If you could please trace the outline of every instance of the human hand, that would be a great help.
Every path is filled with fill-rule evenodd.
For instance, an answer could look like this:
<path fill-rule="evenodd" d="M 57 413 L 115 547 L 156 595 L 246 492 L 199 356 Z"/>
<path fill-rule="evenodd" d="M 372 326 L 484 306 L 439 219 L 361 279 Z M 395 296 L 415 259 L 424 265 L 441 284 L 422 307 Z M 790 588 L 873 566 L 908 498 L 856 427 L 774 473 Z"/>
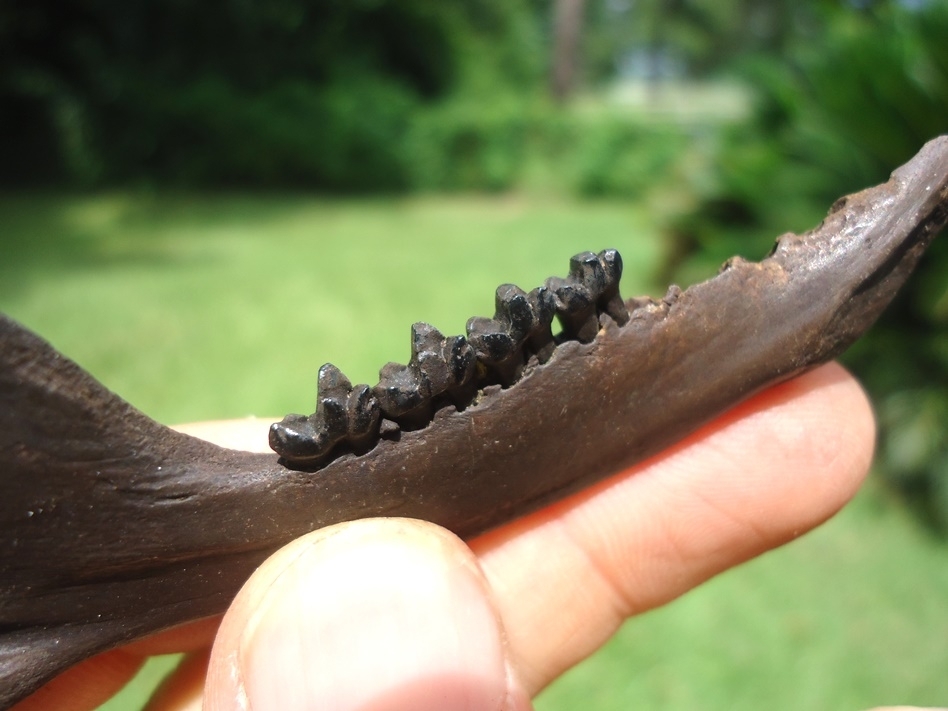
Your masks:
<path fill-rule="evenodd" d="M 871 412 L 859 386 L 839 367 L 831 364 L 755 397 L 660 456 L 554 505 L 465 544 L 449 533 L 428 523 L 398 519 L 374 519 L 321 529 L 290 544 L 265 562 L 240 592 L 217 631 L 212 652 L 207 649 L 218 621 L 201 622 L 98 657 L 65 673 L 16 709 L 91 709 L 131 675 L 142 654 L 181 650 L 194 652 L 148 709 L 200 708 L 202 695 L 207 711 L 324 708 L 347 709 L 528 709 L 530 698 L 560 674 L 599 648 L 626 618 L 668 602 L 716 574 L 795 537 L 828 518 L 854 494 L 868 469 L 874 434 Z M 245 439 L 239 422 L 191 430 L 219 442 L 222 437 Z"/>

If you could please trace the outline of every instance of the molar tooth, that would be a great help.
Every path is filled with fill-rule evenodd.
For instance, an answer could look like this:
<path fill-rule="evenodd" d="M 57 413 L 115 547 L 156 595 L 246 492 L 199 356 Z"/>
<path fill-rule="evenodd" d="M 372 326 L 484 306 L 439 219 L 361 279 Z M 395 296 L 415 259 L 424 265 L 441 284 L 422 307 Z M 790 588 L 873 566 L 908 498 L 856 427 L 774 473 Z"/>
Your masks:
<path fill-rule="evenodd" d="M 596 315 L 595 300 L 583 283 L 571 277 L 566 279 L 552 277 L 547 280 L 546 285 L 555 295 L 556 313 L 563 328 L 564 335 L 568 338 L 574 338 L 584 343 L 592 341 L 600 329 Z"/>
<path fill-rule="evenodd" d="M 629 321 L 629 312 L 619 292 L 619 287 L 623 266 L 621 256 L 615 248 L 601 251 L 598 256 L 604 270 L 605 284 L 599 300 L 600 308 L 604 311 L 621 327 Z"/>
<path fill-rule="evenodd" d="M 430 420 L 430 390 L 427 382 L 417 369 L 395 363 L 389 363 L 380 370 L 380 382 L 371 390 L 379 404 L 381 412 L 385 417 L 396 422 L 403 429 L 415 429 L 425 426 Z"/>
<path fill-rule="evenodd" d="M 495 320 L 508 325 L 507 330 L 513 340 L 519 345 L 524 342 L 536 323 L 536 317 L 529 301 L 527 293 L 515 285 L 505 284 L 497 288 L 495 295 Z"/>
<path fill-rule="evenodd" d="M 592 252 L 587 251 L 573 256 L 570 261 L 569 275 L 584 285 L 589 292 L 593 301 L 598 301 L 606 287 L 606 274 L 604 266 L 599 256 Z"/>
<path fill-rule="evenodd" d="M 497 381 L 506 387 L 514 383 L 522 370 L 524 361 L 520 347 L 508 331 L 508 324 L 492 319 L 474 317 L 469 320 L 466 327 L 469 343 L 473 347 L 479 361 L 486 366 L 488 373 L 486 385 Z"/>
<path fill-rule="evenodd" d="M 516 352 L 516 344 L 508 332 L 504 323 L 491 319 L 480 317 L 472 317 L 467 323 L 466 328 L 468 341 L 475 351 L 478 359 L 488 365 L 493 365 L 506 359 Z"/>

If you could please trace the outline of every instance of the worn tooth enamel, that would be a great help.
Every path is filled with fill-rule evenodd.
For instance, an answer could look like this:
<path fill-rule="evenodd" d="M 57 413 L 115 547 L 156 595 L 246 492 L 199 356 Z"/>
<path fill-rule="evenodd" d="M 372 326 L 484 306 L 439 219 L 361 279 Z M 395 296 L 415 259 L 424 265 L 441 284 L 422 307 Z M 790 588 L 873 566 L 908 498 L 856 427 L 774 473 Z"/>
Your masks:
<path fill-rule="evenodd" d="M 516 344 L 506 329 L 506 325 L 493 319 L 481 317 L 472 317 L 467 323 L 466 328 L 468 341 L 474 349 L 479 360 L 489 365 L 493 365 L 509 358 L 516 350 Z"/>
<path fill-rule="evenodd" d="M 438 330 L 429 324 L 421 322 L 412 325 L 412 355 L 408 367 L 418 371 L 419 375 L 427 382 L 428 398 L 434 398 L 446 392 L 452 385 L 452 378 L 447 361 L 442 352 L 444 337 Z"/>
<path fill-rule="evenodd" d="M 475 373 L 476 354 L 470 343 L 462 336 L 453 336 L 443 340 L 441 352 L 448 366 L 451 377 L 451 387 L 455 388 L 464 386 L 473 380 Z"/>
<path fill-rule="evenodd" d="M 594 301 L 598 301 L 604 292 L 606 285 L 606 275 L 604 266 L 598 254 L 588 251 L 573 256 L 570 261 L 569 275 L 574 279 L 581 282 L 587 289 Z"/>
<path fill-rule="evenodd" d="M 366 384 L 360 384 L 353 388 L 346 401 L 348 426 L 347 437 L 349 446 L 357 452 L 369 449 L 377 442 L 381 413 L 380 406 L 370 387 Z"/>
<path fill-rule="evenodd" d="M 585 285 L 581 282 L 572 278 L 563 279 L 558 277 L 552 277 L 546 281 L 546 286 L 554 293 L 556 308 L 556 314 L 563 329 L 563 333 L 566 338 L 573 338 L 583 343 L 591 342 L 600 328 L 596 315 L 595 300 Z"/>
<path fill-rule="evenodd" d="M 614 249 L 607 249 L 599 253 L 599 259 L 603 267 L 605 276 L 605 285 L 599 301 L 600 309 L 604 311 L 620 326 L 625 325 L 629 319 L 628 309 L 620 294 L 619 289 L 623 266 L 622 260 L 618 251 Z"/>
<path fill-rule="evenodd" d="M 389 363 L 381 369 L 379 382 L 373 389 L 373 393 L 379 403 L 382 415 L 396 422 L 404 429 L 414 429 L 424 425 L 421 421 L 427 413 L 427 408 L 430 404 L 427 382 L 416 369 L 396 363 Z"/>
<path fill-rule="evenodd" d="M 322 459 L 340 442 L 346 439 L 349 431 L 347 402 L 352 385 L 340 370 L 331 364 L 325 364 L 320 368 L 317 379 L 317 410 L 310 416 L 290 415 L 271 427 L 269 436 L 271 447 L 282 456 L 293 461 L 316 461 Z"/>
<path fill-rule="evenodd" d="M 536 319 L 526 292 L 513 284 L 504 284 L 497 288 L 495 295 L 495 320 L 507 325 L 507 331 L 518 347 L 524 342 L 535 325 Z"/>
<path fill-rule="evenodd" d="M 541 286 L 534 289 L 527 295 L 535 320 L 535 324 L 529 335 L 527 344 L 531 352 L 535 353 L 540 363 L 545 363 L 551 356 L 555 347 L 555 342 L 552 334 L 551 325 L 556 312 L 555 298 L 551 290 L 545 286 Z"/>
<path fill-rule="evenodd" d="M 468 341 L 474 349 L 478 360 L 486 367 L 485 384 L 498 383 L 506 387 L 515 382 L 523 366 L 523 356 L 519 345 L 508 331 L 508 324 L 498 320 L 479 317 L 474 317 L 467 322 Z"/>
<path fill-rule="evenodd" d="M 452 384 L 447 391 L 448 397 L 458 410 L 463 410 L 474 398 L 477 392 L 476 371 L 476 355 L 474 349 L 463 336 L 453 336 L 446 339 L 442 345 L 442 354 L 448 366 Z"/>

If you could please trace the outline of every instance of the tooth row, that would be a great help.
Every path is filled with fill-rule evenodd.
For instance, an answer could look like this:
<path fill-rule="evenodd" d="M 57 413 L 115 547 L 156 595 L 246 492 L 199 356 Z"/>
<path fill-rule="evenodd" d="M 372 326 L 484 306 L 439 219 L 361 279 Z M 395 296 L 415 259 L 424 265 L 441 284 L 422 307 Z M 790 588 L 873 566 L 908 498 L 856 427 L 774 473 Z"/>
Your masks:
<path fill-rule="evenodd" d="M 335 451 L 365 452 L 377 443 L 385 419 L 404 431 L 426 427 L 439 407 L 451 403 L 460 411 L 472 402 L 480 388 L 497 383 L 506 388 L 518 381 L 527 362 L 534 356 L 541 365 L 551 358 L 557 342 L 551 330 L 555 315 L 563 328 L 559 340 L 592 341 L 598 332 L 600 313 L 608 314 L 621 327 L 630 317 L 618 291 L 623 262 L 615 249 L 598 253 L 585 252 L 572 257 L 567 278 L 550 277 L 544 285 L 528 292 L 508 283 L 497 288 L 494 318 L 473 317 L 466 325 L 467 336 L 444 337 L 435 327 L 419 322 L 412 326 L 411 357 L 407 365 L 389 363 L 380 370 L 380 381 L 374 388 L 364 384 L 353 386 L 340 370 L 329 363 L 319 368 L 316 411 L 310 416 L 292 414 L 270 427 L 270 445 L 285 461 L 304 464 L 322 462 Z"/>

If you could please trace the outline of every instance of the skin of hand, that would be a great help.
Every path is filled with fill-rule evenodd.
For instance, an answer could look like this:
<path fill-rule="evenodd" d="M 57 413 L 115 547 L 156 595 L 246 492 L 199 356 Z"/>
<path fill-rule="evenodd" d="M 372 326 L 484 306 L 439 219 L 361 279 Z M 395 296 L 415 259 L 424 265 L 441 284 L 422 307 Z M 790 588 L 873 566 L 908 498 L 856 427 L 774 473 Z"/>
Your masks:
<path fill-rule="evenodd" d="M 376 711 L 523 710 L 543 687 L 605 643 L 625 619 L 671 601 L 716 574 L 793 539 L 829 518 L 855 494 L 870 465 L 875 428 L 869 404 L 856 381 L 833 363 L 757 395 L 661 455 L 541 511 L 466 543 L 438 526 L 408 519 L 371 519 L 325 528 L 292 542 L 268 559 L 244 586 L 223 618 L 198 622 L 96 657 L 68 671 L 14 708 L 86 711 L 108 699 L 134 674 L 146 655 L 182 651 L 191 653 L 152 699 L 147 711 L 255 711 L 313 709 Z M 189 425 L 184 430 L 228 447 L 266 451 L 267 420 Z"/>

